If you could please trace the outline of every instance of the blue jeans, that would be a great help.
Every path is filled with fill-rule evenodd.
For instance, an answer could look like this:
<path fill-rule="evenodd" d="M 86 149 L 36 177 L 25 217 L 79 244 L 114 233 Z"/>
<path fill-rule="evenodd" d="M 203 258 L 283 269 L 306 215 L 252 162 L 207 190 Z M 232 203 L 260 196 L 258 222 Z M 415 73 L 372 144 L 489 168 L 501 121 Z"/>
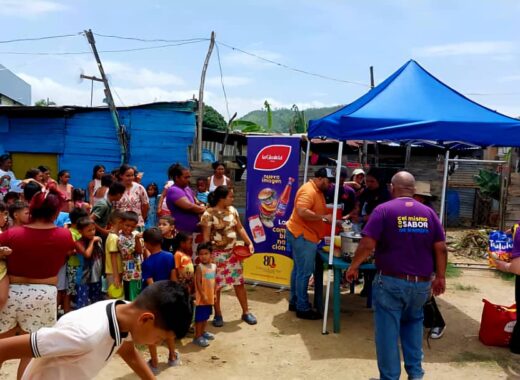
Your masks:
<path fill-rule="evenodd" d="M 423 328 L 423 307 L 430 294 L 431 282 L 411 282 L 401 279 L 377 274 L 373 282 L 373 301 L 374 309 L 375 337 L 378 366 L 380 374 L 380 380 L 399 380 L 401 369 L 400 363 L 399 340 L 400 339 L 406 371 L 410 379 L 423 379 L 424 373 L 421 364 L 423 356 L 422 346 Z"/>
<path fill-rule="evenodd" d="M 311 307 L 308 296 L 308 285 L 310 277 L 314 272 L 317 248 L 317 244 L 303 238 L 303 234 L 296 239 L 288 229 L 287 232 L 287 241 L 291 246 L 294 264 L 291 276 L 291 290 L 290 303 L 295 304 L 298 311 L 308 311 Z"/>

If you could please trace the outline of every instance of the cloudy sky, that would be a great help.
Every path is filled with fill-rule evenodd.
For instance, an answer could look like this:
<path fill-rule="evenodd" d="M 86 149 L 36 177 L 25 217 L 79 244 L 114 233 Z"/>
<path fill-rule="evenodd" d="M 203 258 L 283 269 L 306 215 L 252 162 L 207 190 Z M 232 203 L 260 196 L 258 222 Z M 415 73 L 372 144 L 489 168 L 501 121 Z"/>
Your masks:
<path fill-rule="evenodd" d="M 513 0 L 381 0 L 362 1 L 340 0 L 265 0 L 193 1 L 181 3 L 165 0 L 132 1 L 64 0 L 0 0 L 0 62 L 32 85 L 32 101 L 47 97 L 61 105 L 90 105 L 90 81 L 79 82 L 79 74 L 99 75 L 87 42 L 81 31 L 91 28 L 97 34 L 166 41 L 140 41 L 97 36 L 97 45 L 114 90 L 116 103 L 127 106 L 146 102 L 187 100 L 198 94 L 201 70 L 212 30 L 216 32 L 218 50 L 213 51 L 207 75 L 205 100 L 227 117 L 226 103 L 222 91 L 218 55 L 220 60 L 230 113 L 237 112 L 241 115 L 261 107 L 266 99 L 275 107 L 290 107 L 295 104 L 302 108 L 350 103 L 368 90 L 370 66 L 374 66 L 376 85 L 412 58 L 444 82 L 476 101 L 511 116 L 520 116 L 520 42 L 519 37 L 520 2 Z M 5 40 L 60 35 L 75 35 L 59 39 L 6 43 Z M 100 105 L 103 98 L 101 85 L 97 82 L 94 89 L 94 105 Z M 249 55 L 233 50 L 229 46 L 248 51 Z M 308 75 L 288 68 L 306 71 L 320 76 Z M 189 40 L 189 44 L 178 45 L 177 40 Z M 254 54 L 281 65 L 257 59 Z M 116 50 L 138 49 L 129 53 Z"/>

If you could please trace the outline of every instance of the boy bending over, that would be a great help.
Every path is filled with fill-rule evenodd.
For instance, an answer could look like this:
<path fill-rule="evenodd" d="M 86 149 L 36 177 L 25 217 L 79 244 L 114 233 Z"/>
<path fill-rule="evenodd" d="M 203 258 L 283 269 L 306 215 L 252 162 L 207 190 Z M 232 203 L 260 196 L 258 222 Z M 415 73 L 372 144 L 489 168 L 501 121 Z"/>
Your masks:
<path fill-rule="evenodd" d="M 168 338 L 183 338 L 188 331 L 192 317 L 192 310 L 187 292 L 184 287 L 166 279 L 149 285 L 132 303 L 112 300 L 99 302 L 65 315 L 51 328 L 43 328 L 34 333 L 0 340 L 0 367 L 4 360 L 33 357 L 21 379 L 91 379 L 99 372 L 116 351 L 141 379 L 155 379 L 154 375 L 133 344 L 157 344 Z"/>

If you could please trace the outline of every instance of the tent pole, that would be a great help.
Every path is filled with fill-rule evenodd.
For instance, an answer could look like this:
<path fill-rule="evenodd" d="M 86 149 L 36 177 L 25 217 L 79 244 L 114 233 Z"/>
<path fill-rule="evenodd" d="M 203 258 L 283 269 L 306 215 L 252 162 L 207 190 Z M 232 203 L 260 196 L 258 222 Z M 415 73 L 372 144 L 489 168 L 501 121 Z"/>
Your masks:
<path fill-rule="evenodd" d="M 447 150 L 445 156 L 444 168 L 443 179 L 443 183 L 441 197 L 441 205 L 439 217 L 441 221 L 443 227 L 445 227 L 445 216 L 444 218 L 445 210 L 445 206 L 447 187 L 448 178 L 449 160 L 450 154 L 449 150 Z"/>
<path fill-rule="evenodd" d="M 307 142 L 305 159 L 304 172 L 304 176 L 303 181 L 304 185 L 307 181 L 308 173 L 308 169 L 310 157 L 309 158 L 310 152 L 310 145 L 311 143 L 307 136 Z"/>
<path fill-rule="evenodd" d="M 327 334 L 327 326 L 328 308 L 330 296 L 330 286 L 332 274 L 332 266 L 333 262 L 336 228 L 337 210 L 338 206 L 340 173 L 341 171 L 342 159 L 343 145 L 343 141 L 340 140 L 338 145 L 338 155 L 336 163 L 336 183 L 334 193 L 334 204 L 333 208 L 331 229 L 329 251 L 329 258 L 328 262 L 329 266 L 328 270 L 325 303 L 323 322 L 322 334 Z M 334 281 L 341 281 L 337 278 L 334 278 Z M 321 268 L 316 268 L 319 270 Z"/>

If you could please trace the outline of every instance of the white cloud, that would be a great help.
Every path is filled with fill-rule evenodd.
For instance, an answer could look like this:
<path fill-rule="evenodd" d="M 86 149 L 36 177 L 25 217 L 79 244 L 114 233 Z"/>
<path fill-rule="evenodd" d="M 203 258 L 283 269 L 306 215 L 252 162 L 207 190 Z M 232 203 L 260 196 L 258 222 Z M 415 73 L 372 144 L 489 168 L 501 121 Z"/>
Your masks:
<path fill-rule="evenodd" d="M 22 73 L 19 76 L 31 85 L 33 101 L 48 98 L 53 101 L 58 105 L 71 105 L 86 106 L 90 105 L 90 86 L 84 86 L 79 84 L 74 86 L 60 83 L 48 77 L 38 78 Z M 147 103 L 163 101 L 184 101 L 192 98 L 193 94 L 197 94 L 197 90 L 170 91 L 156 86 L 136 87 L 135 88 L 114 86 L 112 89 L 114 98 L 117 105 L 121 105 L 128 106 Z M 94 93 L 93 106 L 103 105 L 103 99 L 104 97 L 101 84 L 97 84 Z"/>
<path fill-rule="evenodd" d="M 103 62 L 103 66 L 111 82 L 115 81 L 129 85 L 134 85 L 139 87 L 150 86 L 148 87 L 161 86 L 180 86 L 184 84 L 184 80 L 176 75 L 162 71 L 156 71 L 146 68 L 137 68 L 127 64 L 115 61 L 108 61 Z M 89 64 L 89 69 L 96 70 L 92 72 L 97 73 L 97 68 L 95 65 Z"/>
<path fill-rule="evenodd" d="M 224 76 L 223 78 L 224 86 L 227 87 L 234 87 L 243 86 L 252 83 L 252 79 L 247 77 L 235 76 Z M 216 87 L 220 87 L 221 85 L 221 78 L 219 77 L 211 77 L 206 80 L 206 84 L 209 86 Z"/>
<path fill-rule="evenodd" d="M 248 50 L 249 53 L 256 55 L 256 56 L 251 55 L 243 53 L 238 51 L 234 51 L 224 56 L 223 59 L 224 63 L 231 65 L 252 67 L 257 68 L 265 67 L 267 65 L 274 65 L 257 57 L 261 57 L 268 60 L 276 61 L 280 61 L 283 56 L 278 53 L 266 50 Z"/>
<path fill-rule="evenodd" d="M 0 15 L 27 17 L 36 16 L 48 13 L 57 12 L 68 9 L 68 7 L 55 1 L 45 0 L 0 0 Z"/>
<path fill-rule="evenodd" d="M 428 57 L 439 56 L 474 55 L 504 55 L 511 54 L 515 49 L 515 45 L 513 42 L 505 41 L 479 41 L 477 42 L 467 42 L 430 46 L 419 48 L 414 51 L 415 55 Z"/>

